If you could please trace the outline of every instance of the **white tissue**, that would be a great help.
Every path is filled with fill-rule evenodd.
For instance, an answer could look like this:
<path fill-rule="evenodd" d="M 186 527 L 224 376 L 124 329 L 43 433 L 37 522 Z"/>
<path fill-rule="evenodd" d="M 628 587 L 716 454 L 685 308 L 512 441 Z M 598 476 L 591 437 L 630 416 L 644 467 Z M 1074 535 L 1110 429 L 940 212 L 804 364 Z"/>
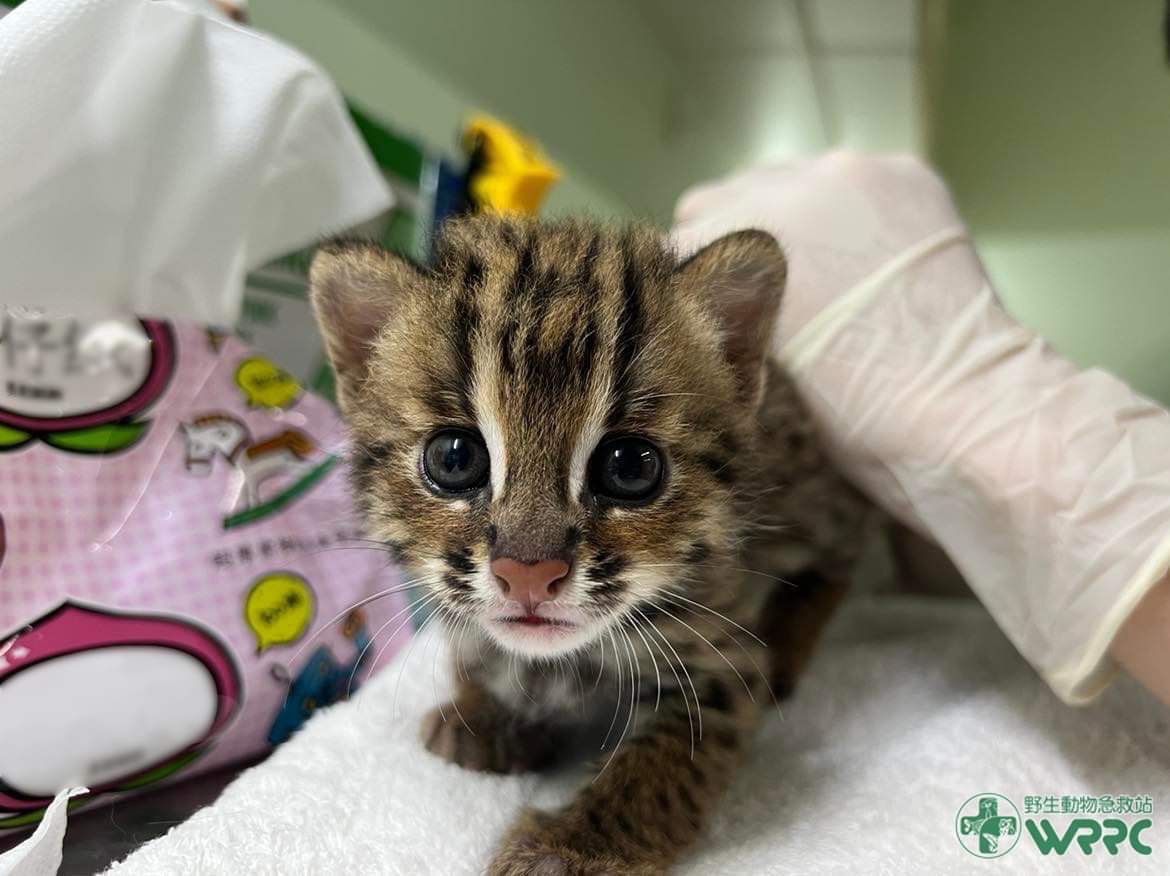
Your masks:
<path fill-rule="evenodd" d="M 0 876 L 55 876 L 62 862 L 62 842 L 67 826 L 68 799 L 87 792 L 86 788 L 70 788 L 59 792 L 47 809 L 35 832 L 20 844 L 6 852 L 0 854 Z"/>
<path fill-rule="evenodd" d="M 0 301 L 89 316 L 136 313 L 228 326 L 237 319 L 245 271 L 379 214 L 391 204 L 390 192 L 358 136 L 331 81 L 305 57 L 268 37 L 177 3 L 146 0 L 28 0 L 0 22 Z"/>

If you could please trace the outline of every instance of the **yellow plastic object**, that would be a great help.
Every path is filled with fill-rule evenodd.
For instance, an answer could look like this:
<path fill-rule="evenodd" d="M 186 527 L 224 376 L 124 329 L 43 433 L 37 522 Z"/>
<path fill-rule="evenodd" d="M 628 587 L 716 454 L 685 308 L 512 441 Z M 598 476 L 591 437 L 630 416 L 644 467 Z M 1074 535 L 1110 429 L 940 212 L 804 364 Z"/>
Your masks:
<path fill-rule="evenodd" d="M 463 133 L 463 147 L 472 158 L 472 169 L 469 187 L 470 195 L 479 208 L 506 213 L 536 214 L 547 191 L 561 176 L 560 172 L 543 154 L 537 144 L 503 123 L 488 116 L 475 116 L 466 126 Z"/>

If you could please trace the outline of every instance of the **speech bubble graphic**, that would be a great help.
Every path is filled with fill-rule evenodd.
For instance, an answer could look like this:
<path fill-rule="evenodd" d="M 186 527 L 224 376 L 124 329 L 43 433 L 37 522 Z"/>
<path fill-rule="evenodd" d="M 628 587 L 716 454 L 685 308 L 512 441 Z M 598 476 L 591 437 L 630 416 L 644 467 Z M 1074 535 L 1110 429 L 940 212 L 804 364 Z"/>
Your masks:
<path fill-rule="evenodd" d="M 310 625 L 315 610 L 315 598 L 312 590 L 305 579 L 295 573 L 282 571 L 265 574 L 254 582 L 245 599 L 244 613 L 247 624 L 257 639 L 257 654 L 277 645 L 287 645 L 301 638 Z"/>
<path fill-rule="evenodd" d="M 298 399 L 302 388 L 294 377 L 269 360 L 261 357 L 254 357 L 243 360 L 235 372 L 235 380 L 249 406 L 283 409 L 289 407 Z"/>
<path fill-rule="evenodd" d="M 140 417 L 165 391 L 176 362 L 175 341 L 169 324 L 153 320 L 111 319 L 89 324 L 70 318 L 49 318 L 36 313 L 0 313 L 0 346 L 7 352 L 0 359 L 0 451 L 15 451 L 38 439 L 61 451 L 84 454 L 112 454 L 132 447 L 145 436 L 151 421 Z"/>
<path fill-rule="evenodd" d="M 242 694 L 239 670 L 228 646 L 211 631 L 185 617 L 128 611 L 67 600 L 44 615 L 29 622 L 8 639 L 0 632 L 0 787 L 0 813 L 29 813 L 44 808 L 62 786 L 87 785 L 93 794 L 153 780 L 205 749 L 239 710 Z M 0 830 L 8 826 L 0 816 Z"/>

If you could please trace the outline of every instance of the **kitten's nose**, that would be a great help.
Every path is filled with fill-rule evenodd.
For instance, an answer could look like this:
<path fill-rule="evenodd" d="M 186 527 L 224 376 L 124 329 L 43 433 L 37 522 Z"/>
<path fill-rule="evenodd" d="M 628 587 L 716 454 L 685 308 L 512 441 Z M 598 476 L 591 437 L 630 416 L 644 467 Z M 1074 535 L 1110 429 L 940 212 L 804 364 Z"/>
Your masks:
<path fill-rule="evenodd" d="M 571 566 L 563 560 L 553 559 L 532 563 L 526 563 L 507 557 L 494 559 L 490 564 L 490 570 L 495 576 L 505 596 L 524 605 L 532 613 L 539 604 L 555 599 L 559 586 L 568 575 Z"/>

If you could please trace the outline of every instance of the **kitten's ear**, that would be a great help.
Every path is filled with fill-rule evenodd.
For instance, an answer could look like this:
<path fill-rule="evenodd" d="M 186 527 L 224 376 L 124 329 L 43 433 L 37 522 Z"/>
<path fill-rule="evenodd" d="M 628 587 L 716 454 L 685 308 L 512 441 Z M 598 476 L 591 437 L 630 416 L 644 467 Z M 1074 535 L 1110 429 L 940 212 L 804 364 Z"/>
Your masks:
<path fill-rule="evenodd" d="M 764 363 L 768 354 L 787 274 L 787 264 L 781 247 L 770 234 L 755 229 L 730 233 L 708 245 L 679 266 L 676 273 L 684 283 L 704 295 L 723 331 L 725 356 L 734 369 L 739 382 L 741 398 L 753 405 L 759 401 Z"/>
<path fill-rule="evenodd" d="M 422 277 L 418 270 L 406 260 L 373 244 L 364 242 L 334 242 L 322 246 L 315 255 L 309 274 L 312 304 L 324 341 L 326 351 L 337 377 L 338 397 L 343 406 L 351 399 L 367 374 L 368 361 L 374 344 L 383 328 L 392 321 L 406 296 L 421 283 Z"/>

